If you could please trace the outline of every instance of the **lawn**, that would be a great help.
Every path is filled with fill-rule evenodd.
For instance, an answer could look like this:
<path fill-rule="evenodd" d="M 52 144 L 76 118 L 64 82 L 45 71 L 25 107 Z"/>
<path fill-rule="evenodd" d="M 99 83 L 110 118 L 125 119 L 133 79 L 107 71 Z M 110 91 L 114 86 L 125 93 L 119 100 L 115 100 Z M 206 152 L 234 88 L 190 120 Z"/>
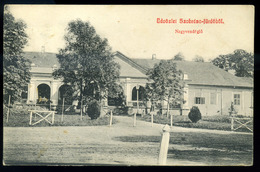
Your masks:
<path fill-rule="evenodd" d="M 92 120 L 85 114 L 83 114 L 82 119 L 82 121 L 79 113 L 75 113 L 73 114 L 65 114 L 62 122 L 62 115 L 60 114 L 55 114 L 55 118 L 54 123 L 53 125 L 44 120 L 37 124 L 32 126 L 40 127 L 53 126 L 88 126 L 105 125 L 109 125 L 109 120 L 110 120 L 108 116 L 101 117 L 97 119 Z M 28 110 L 31 108 L 27 106 L 24 106 L 19 108 L 15 107 L 10 110 L 10 114 L 9 116 L 8 123 L 7 124 L 6 117 L 6 112 L 5 114 L 6 109 L 4 109 L 4 126 L 7 127 L 31 127 L 29 124 L 30 118 L 30 114 Z M 33 114 L 32 123 L 36 122 L 42 118 L 37 115 Z M 37 106 L 37 110 L 47 110 L 45 109 Z M 51 116 L 47 117 L 48 121 L 51 121 Z M 48 115 L 45 112 L 43 116 L 44 116 Z M 113 120 L 113 125 L 116 121 L 117 120 Z"/>
<path fill-rule="evenodd" d="M 192 123 L 187 116 L 173 115 L 173 125 L 175 126 L 179 126 L 189 128 L 193 128 L 210 129 L 223 130 L 227 131 L 231 131 L 231 120 L 229 116 L 225 115 L 221 116 L 222 115 L 206 116 L 202 117 L 202 119 L 196 123 Z M 171 125 L 170 124 L 170 117 L 167 118 L 166 116 L 156 115 L 153 120 L 154 123 L 165 124 Z M 138 115 L 137 119 L 142 120 L 149 122 L 151 122 L 151 116 L 149 115 L 144 115 L 143 117 L 139 116 Z M 249 130 L 243 127 L 235 131 L 246 132 L 250 132 Z M 253 124 L 251 121 L 248 125 L 248 127 L 252 129 L 253 128 Z M 234 128 L 235 128 L 241 125 L 236 122 L 234 124 Z M 243 120 L 241 121 L 245 122 L 247 121 Z"/>

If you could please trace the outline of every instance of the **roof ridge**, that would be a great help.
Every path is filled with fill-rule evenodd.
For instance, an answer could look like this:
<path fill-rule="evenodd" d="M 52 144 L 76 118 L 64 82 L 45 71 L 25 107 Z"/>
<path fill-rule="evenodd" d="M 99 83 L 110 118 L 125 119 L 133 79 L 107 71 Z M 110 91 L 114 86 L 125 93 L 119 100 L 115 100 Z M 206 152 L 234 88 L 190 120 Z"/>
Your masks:
<path fill-rule="evenodd" d="M 143 73 L 146 74 L 147 72 L 146 68 L 145 70 L 144 67 L 140 65 L 134 61 L 133 60 L 122 53 L 118 51 L 117 51 L 112 55 L 119 55 L 120 58 L 131 65 L 133 67 L 134 67 L 139 70 Z"/>

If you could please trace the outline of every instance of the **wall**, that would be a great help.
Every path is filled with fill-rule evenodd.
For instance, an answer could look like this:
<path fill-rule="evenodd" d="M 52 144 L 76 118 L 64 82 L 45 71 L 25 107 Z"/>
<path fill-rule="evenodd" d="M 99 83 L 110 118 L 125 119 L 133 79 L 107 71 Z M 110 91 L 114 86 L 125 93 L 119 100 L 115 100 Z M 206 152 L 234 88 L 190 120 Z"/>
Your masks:
<path fill-rule="evenodd" d="M 58 95 L 59 87 L 64 83 L 60 80 L 55 80 L 51 75 L 47 76 L 47 75 L 42 76 L 38 75 L 36 76 L 32 75 L 30 82 L 28 85 L 28 94 L 27 103 L 33 102 L 34 104 L 38 98 L 38 92 L 37 87 L 41 84 L 47 84 L 50 88 L 50 95 L 52 102 L 53 100 L 53 105 L 57 105 L 58 103 Z"/>
<path fill-rule="evenodd" d="M 120 78 L 120 83 L 124 91 L 124 95 L 126 96 L 126 104 L 127 106 L 131 105 L 132 99 L 132 92 L 133 88 L 137 86 L 138 85 L 143 86 L 145 89 L 146 82 L 147 84 L 147 79 L 143 78 Z"/>
<path fill-rule="evenodd" d="M 225 87 L 203 86 L 199 86 L 189 85 L 188 88 L 189 92 L 188 99 L 188 108 L 191 108 L 194 104 L 194 106 L 198 106 L 203 116 L 204 115 L 215 115 L 219 114 L 220 115 L 228 115 L 229 113 L 229 109 L 231 105 L 231 102 L 234 102 L 234 94 L 240 94 L 240 105 L 234 105 L 234 107 L 237 112 L 237 114 L 240 114 L 246 116 L 252 116 L 253 114 L 252 109 L 250 108 L 252 104 L 252 89 L 232 88 Z M 199 97 L 197 96 L 205 97 L 205 104 L 195 104 L 195 97 Z M 216 95 L 216 104 L 211 104 L 210 100 L 211 98 L 211 93 L 215 93 Z"/>

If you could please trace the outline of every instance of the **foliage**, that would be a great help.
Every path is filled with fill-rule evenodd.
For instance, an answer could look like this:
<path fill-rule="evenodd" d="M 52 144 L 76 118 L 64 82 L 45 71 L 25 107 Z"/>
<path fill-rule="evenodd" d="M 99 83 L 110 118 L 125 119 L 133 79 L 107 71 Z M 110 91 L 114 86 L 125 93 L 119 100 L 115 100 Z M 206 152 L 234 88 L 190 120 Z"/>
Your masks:
<path fill-rule="evenodd" d="M 173 60 L 180 61 L 185 61 L 183 53 L 180 52 L 174 56 L 173 59 Z"/>
<path fill-rule="evenodd" d="M 226 123 L 230 124 L 231 121 L 230 116 L 226 115 L 213 115 L 211 116 L 205 116 L 203 117 L 203 121 L 215 122 L 222 123 Z"/>
<path fill-rule="evenodd" d="M 118 115 L 123 116 L 128 115 L 128 113 L 129 107 L 125 106 L 121 107 L 118 107 L 114 109 L 113 110 L 113 115 Z"/>
<path fill-rule="evenodd" d="M 232 54 L 222 55 L 220 55 L 212 61 L 213 64 L 218 67 L 227 71 L 230 70 L 235 70 L 235 75 L 239 77 L 253 77 L 254 65 L 254 57 L 252 53 L 249 53 L 244 50 L 240 49 L 236 49 Z"/>
<path fill-rule="evenodd" d="M 197 106 L 193 106 L 190 111 L 188 115 L 189 118 L 193 123 L 197 123 L 201 118 L 201 114 L 199 108 Z"/>
<path fill-rule="evenodd" d="M 148 75 L 150 81 L 146 86 L 146 95 L 147 99 L 151 99 L 153 103 L 159 100 L 163 101 L 163 100 L 167 101 L 168 108 L 167 113 L 168 114 L 170 104 L 182 104 L 183 100 L 183 89 L 184 85 L 183 78 L 182 80 L 183 75 L 182 71 L 176 69 L 176 62 L 175 64 L 173 60 L 161 60 L 159 64 L 155 64 L 154 68 L 148 71 L 147 75 Z"/>
<path fill-rule="evenodd" d="M 30 62 L 27 58 L 23 57 L 23 49 L 27 43 L 27 39 L 28 37 L 25 31 L 26 25 L 24 22 L 19 20 L 17 21 L 10 12 L 7 5 L 4 10 L 3 33 L 3 89 L 4 103 L 8 103 L 8 98 L 11 94 L 11 104 L 16 100 L 20 100 L 22 93 L 27 91 L 26 87 L 30 80 L 30 71 L 29 73 L 30 66 Z"/>
<path fill-rule="evenodd" d="M 88 103 L 87 113 L 89 117 L 93 120 L 93 119 L 97 119 L 100 115 L 100 105 L 98 101 L 97 100 L 93 100 Z"/>
<path fill-rule="evenodd" d="M 192 59 L 192 61 L 197 62 L 204 62 L 204 58 L 200 56 L 196 55 L 195 58 Z"/>
<path fill-rule="evenodd" d="M 65 48 L 60 50 L 57 56 L 59 62 L 61 67 L 54 72 L 53 75 L 56 78 L 62 78 L 64 83 L 71 85 L 78 94 L 76 94 L 77 100 L 82 100 L 95 99 L 100 100 L 104 97 L 107 97 L 107 93 L 109 92 L 109 94 L 114 93 L 114 90 L 117 90 L 117 81 L 119 77 L 119 65 L 113 61 L 113 56 L 109 45 L 107 39 L 102 39 L 96 32 L 93 26 L 91 26 L 89 22 L 84 22 L 80 20 L 72 21 L 68 24 L 67 32 L 65 36 L 66 46 Z"/>
<path fill-rule="evenodd" d="M 235 71 L 235 75 L 239 77 L 253 77 L 254 65 L 254 57 L 252 53 L 249 53 L 244 50 L 238 49 L 239 50 L 235 50 L 233 55 L 232 55 L 230 59 L 232 63 L 232 69 L 236 70 Z"/>

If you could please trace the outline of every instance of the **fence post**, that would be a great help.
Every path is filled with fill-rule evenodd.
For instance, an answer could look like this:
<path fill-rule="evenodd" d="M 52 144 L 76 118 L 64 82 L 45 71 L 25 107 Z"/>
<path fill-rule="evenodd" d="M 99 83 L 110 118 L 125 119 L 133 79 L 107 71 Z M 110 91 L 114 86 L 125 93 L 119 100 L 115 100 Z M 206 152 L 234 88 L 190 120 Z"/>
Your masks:
<path fill-rule="evenodd" d="M 231 131 L 235 130 L 234 129 L 234 120 L 232 116 L 231 118 Z"/>
<path fill-rule="evenodd" d="M 112 122 L 113 114 L 111 109 L 110 116 L 110 126 L 112 126 Z"/>
<path fill-rule="evenodd" d="M 136 113 L 134 113 L 134 123 L 133 125 L 135 128 L 136 124 Z"/>
<path fill-rule="evenodd" d="M 30 118 L 29 125 L 33 124 L 32 123 L 32 111 L 30 111 Z"/>
<path fill-rule="evenodd" d="M 83 101 L 81 97 L 81 103 L 80 112 L 81 120 L 83 120 L 83 111 L 82 113 L 83 109 L 83 104 L 82 106 Z"/>
<path fill-rule="evenodd" d="M 161 139 L 160 147 L 160 151 L 158 160 L 158 164 L 161 165 L 166 165 L 167 157 L 169 142 L 170 137 L 169 130 L 170 132 L 170 128 L 167 124 L 163 127 L 162 131 L 163 131 Z"/>
<path fill-rule="evenodd" d="M 63 98 L 62 111 L 62 123 L 63 121 L 63 115 L 64 111 L 63 113 L 64 109 L 64 98 Z"/>
<path fill-rule="evenodd" d="M 7 116 L 7 122 L 8 124 L 10 110 L 10 100 L 11 96 L 9 95 L 8 105 L 7 109 L 8 107 Z"/>
<path fill-rule="evenodd" d="M 171 123 L 170 124 L 172 128 L 173 119 L 173 115 L 171 114 L 170 113 L 171 117 Z"/>
<path fill-rule="evenodd" d="M 55 116 L 55 112 L 53 110 L 52 115 L 52 124 L 54 124 Z"/>
<path fill-rule="evenodd" d="M 153 111 L 151 114 L 151 124 L 153 128 Z"/>

